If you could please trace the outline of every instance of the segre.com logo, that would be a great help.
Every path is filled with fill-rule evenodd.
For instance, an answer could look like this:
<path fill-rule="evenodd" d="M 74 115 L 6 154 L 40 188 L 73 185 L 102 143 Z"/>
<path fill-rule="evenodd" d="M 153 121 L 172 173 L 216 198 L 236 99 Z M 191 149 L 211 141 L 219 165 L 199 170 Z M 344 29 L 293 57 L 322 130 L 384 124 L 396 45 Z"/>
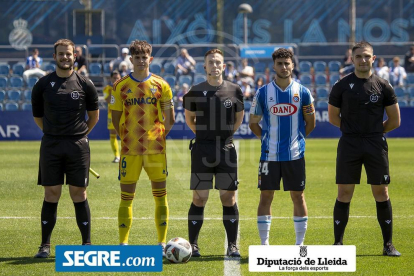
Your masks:
<path fill-rule="evenodd" d="M 162 272 L 162 247 L 158 245 L 159 246 L 56 246 L 56 271 L 61 272 Z"/>

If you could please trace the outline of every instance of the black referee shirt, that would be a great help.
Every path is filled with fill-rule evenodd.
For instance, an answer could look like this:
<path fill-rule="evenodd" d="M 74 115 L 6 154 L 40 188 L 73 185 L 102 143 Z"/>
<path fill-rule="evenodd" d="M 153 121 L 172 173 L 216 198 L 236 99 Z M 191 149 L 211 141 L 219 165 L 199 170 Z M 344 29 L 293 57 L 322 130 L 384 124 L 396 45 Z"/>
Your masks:
<path fill-rule="evenodd" d="M 383 135 L 383 126 L 384 108 L 397 103 L 397 99 L 394 91 L 389 82 L 373 74 L 367 79 L 358 78 L 355 73 L 351 73 L 335 83 L 331 91 L 329 98 L 329 104 L 341 109 L 341 124 L 340 129 L 344 135 Z"/>
<path fill-rule="evenodd" d="M 62 78 L 57 76 L 56 71 L 50 74 L 41 78 L 34 86 L 32 92 L 32 108 L 34 117 L 43 117 L 43 130 L 44 134 L 56 136 L 70 136 L 85 135 L 88 130 L 86 122 L 86 111 L 93 111 L 98 109 L 98 94 L 92 82 L 85 77 L 75 72 L 68 78 Z"/>
<path fill-rule="evenodd" d="M 241 89 L 238 85 L 227 81 L 223 81 L 222 85 L 218 87 L 212 86 L 206 81 L 192 87 L 189 91 L 183 98 L 183 107 L 188 110 L 196 113 L 196 141 L 204 140 L 213 141 L 220 140 L 227 143 L 233 135 L 235 119 L 235 113 L 244 110 L 243 97 Z"/>

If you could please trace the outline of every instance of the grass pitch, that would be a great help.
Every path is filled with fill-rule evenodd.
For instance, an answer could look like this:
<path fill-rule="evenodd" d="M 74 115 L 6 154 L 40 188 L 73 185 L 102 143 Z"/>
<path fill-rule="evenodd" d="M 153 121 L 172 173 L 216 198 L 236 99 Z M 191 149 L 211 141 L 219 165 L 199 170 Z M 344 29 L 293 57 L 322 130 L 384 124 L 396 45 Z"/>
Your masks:
<path fill-rule="evenodd" d="M 36 185 L 40 142 L 0 142 L 0 250 L 0 275 L 56 275 L 53 257 L 45 260 L 33 259 L 40 241 L 40 213 L 44 189 Z M 351 205 L 350 216 L 344 240 L 345 244 L 354 244 L 357 248 L 357 271 L 351 275 L 414 275 L 413 236 L 414 209 L 411 188 L 414 172 L 412 160 L 414 153 L 414 139 L 388 139 L 391 176 L 390 195 L 393 207 L 394 223 L 394 244 L 403 256 L 399 258 L 383 257 L 381 232 L 376 217 L 375 203 L 368 184 L 357 185 Z M 306 156 L 307 176 L 307 185 L 305 193 L 309 214 L 308 229 L 305 244 L 328 245 L 333 243 L 332 213 L 336 196 L 335 165 L 337 139 L 308 139 Z M 117 165 L 110 162 L 113 158 L 108 141 L 91 141 L 92 166 L 102 177 L 98 180 L 91 176 L 88 194 L 92 217 L 92 243 L 99 245 L 118 244 L 117 215 L 120 196 Z M 260 153 L 260 144 L 258 140 L 239 140 L 239 184 L 238 202 L 240 214 L 240 251 L 242 255 L 240 266 L 241 275 L 259 274 L 248 272 L 248 246 L 260 244 L 256 221 L 256 212 L 260 194 L 257 188 L 257 170 Z M 199 244 L 203 258 L 195 259 L 184 265 L 174 265 L 164 262 L 162 275 L 224 275 L 225 231 L 221 220 L 222 212 L 218 192 L 212 190 L 205 212 L 206 219 L 200 234 Z M 189 189 L 190 167 L 190 154 L 187 140 L 169 140 L 167 150 L 169 174 L 167 185 L 170 216 L 168 239 L 178 236 L 188 239 L 186 217 L 192 199 Z M 138 184 L 134 204 L 134 217 L 129 244 L 156 244 L 156 233 L 153 219 L 154 205 L 149 181 L 144 172 Z M 272 207 L 273 217 L 270 240 L 273 245 L 292 245 L 295 241 L 292 213 L 292 204 L 288 193 L 280 191 L 276 192 Z M 52 236 L 53 245 L 59 244 L 74 245 L 80 244 L 81 240 L 74 216 L 74 208 L 69 196 L 67 187 L 65 187 L 58 208 L 58 220 Z M 95 275 L 111 275 L 108 273 L 88 273 Z M 367 183 L 364 174 L 360 183 Z M 63 273 L 68 276 L 76 273 Z M 55 251 L 52 247 L 52 257 Z"/>

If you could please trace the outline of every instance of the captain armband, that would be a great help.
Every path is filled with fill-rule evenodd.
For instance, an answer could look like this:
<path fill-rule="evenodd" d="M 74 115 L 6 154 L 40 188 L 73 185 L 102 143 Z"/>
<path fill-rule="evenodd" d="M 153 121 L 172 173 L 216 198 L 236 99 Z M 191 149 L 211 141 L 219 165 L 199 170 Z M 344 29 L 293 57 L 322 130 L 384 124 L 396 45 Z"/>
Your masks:
<path fill-rule="evenodd" d="M 167 101 L 165 102 L 160 101 L 162 102 L 160 102 L 161 110 L 167 110 L 173 108 L 174 104 L 173 103 L 173 99 Z"/>
<path fill-rule="evenodd" d="M 314 105 L 311 103 L 312 104 L 308 105 L 302 107 L 303 113 L 303 114 L 308 115 L 314 114 L 315 112 Z"/>

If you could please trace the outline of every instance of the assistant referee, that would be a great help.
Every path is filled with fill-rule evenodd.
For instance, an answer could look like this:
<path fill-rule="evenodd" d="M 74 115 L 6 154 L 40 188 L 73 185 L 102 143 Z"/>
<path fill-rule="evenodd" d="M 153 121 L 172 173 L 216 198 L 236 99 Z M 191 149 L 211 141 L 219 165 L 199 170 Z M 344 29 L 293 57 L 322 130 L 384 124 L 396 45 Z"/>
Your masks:
<path fill-rule="evenodd" d="M 388 193 L 388 185 L 390 181 L 388 154 L 388 146 L 384 134 L 400 126 L 400 112 L 395 93 L 389 82 L 371 73 L 372 65 L 376 57 L 373 53 L 373 47 L 367 42 L 359 42 L 352 49 L 352 60 L 355 66 L 354 72 L 346 76 L 334 85 L 330 94 L 328 110 L 330 123 L 340 128 L 342 133 L 337 149 L 336 180 L 338 187 L 338 195 L 334 209 L 334 225 L 335 245 L 342 245 L 344 232 L 348 221 L 350 204 L 356 184 L 360 183 L 362 164 L 364 164 L 367 176 L 367 182 L 371 185 L 372 193 L 376 201 L 377 217 L 383 234 L 383 255 L 392 256 L 401 256 L 392 243 L 392 226 L 393 222 L 391 204 Z M 383 122 L 384 109 L 388 118 Z"/>
<path fill-rule="evenodd" d="M 89 180 L 90 151 L 87 134 L 91 131 L 98 121 L 99 116 L 98 103 L 98 94 L 93 84 L 90 80 L 74 71 L 73 66 L 76 55 L 74 52 L 75 46 L 73 42 L 67 39 L 60 39 L 54 45 L 54 52 L 53 56 L 57 66 L 56 71 L 40 79 L 34 86 L 32 92 L 32 102 L 34 121 L 44 134 L 41 142 L 39 166 L 38 185 L 44 186 L 44 199 L 41 214 L 42 241 L 35 258 L 47 258 L 50 254 L 50 238 L 57 219 L 57 208 L 65 175 L 71 197 L 74 204 L 77 223 L 82 237 L 82 244 L 91 244 L 90 232 L 91 218 L 86 192 Z M 87 112 L 88 120 L 84 119 Z"/>
<path fill-rule="evenodd" d="M 233 135 L 242 122 L 244 114 L 244 108 L 242 91 L 238 85 L 223 80 L 222 74 L 225 68 L 223 53 L 218 49 L 213 49 L 206 52 L 204 59 L 204 65 L 207 75 L 207 81 L 203 82 L 192 87 L 188 93 L 183 97 L 183 104 L 185 111 L 186 123 L 196 135 L 196 140 L 194 144 L 190 143 L 191 153 L 191 181 L 190 188 L 193 192 L 193 199 L 188 215 L 189 240 L 192 246 L 193 257 L 200 257 L 198 245 L 198 236 L 203 222 L 204 210 L 209 194 L 209 190 L 213 188 L 213 175 L 215 179 L 215 188 L 220 190 L 220 197 L 223 207 L 223 223 L 226 230 L 228 242 L 227 255 L 231 257 L 240 257 L 239 251 L 236 245 L 239 215 L 235 195 L 238 183 L 237 174 L 237 154 L 233 142 Z"/>

